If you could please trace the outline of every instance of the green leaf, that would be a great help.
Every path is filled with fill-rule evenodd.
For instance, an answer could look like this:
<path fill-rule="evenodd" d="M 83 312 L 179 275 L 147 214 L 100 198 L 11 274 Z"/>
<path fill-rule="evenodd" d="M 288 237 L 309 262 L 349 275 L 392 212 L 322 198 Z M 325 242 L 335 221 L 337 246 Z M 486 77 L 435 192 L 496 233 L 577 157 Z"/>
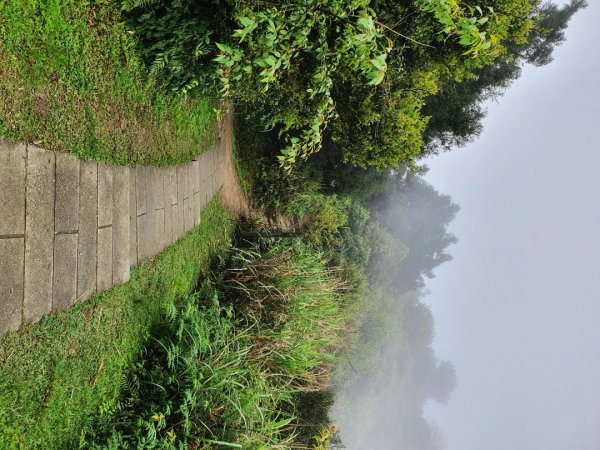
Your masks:
<path fill-rule="evenodd" d="M 231 53 L 231 48 L 224 44 L 219 43 L 215 43 L 218 49 L 223 52 L 226 53 Z"/>
<path fill-rule="evenodd" d="M 385 53 L 378 56 L 370 61 L 373 66 L 377 69 L 381 71 L 385 71 L 387 66 L 385 61 L 386 60 L 387 54 Z"/>
<path fill-rule="evenodd" d="M 233 448 L 243 448 L 243 446 L 239 444 L 231 443 L 223 441 L 214 440 L 208 439 L 203 439 L 204 442 L 211 444 Z"/>

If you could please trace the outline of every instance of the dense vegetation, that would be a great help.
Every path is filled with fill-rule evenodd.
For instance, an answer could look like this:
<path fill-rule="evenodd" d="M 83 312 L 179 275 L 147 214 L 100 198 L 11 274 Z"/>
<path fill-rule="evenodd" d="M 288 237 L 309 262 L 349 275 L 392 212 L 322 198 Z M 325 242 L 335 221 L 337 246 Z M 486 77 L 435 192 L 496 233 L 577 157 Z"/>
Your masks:
<path fill-rule="evenodd" d="M 456 1 L 438 0 L 406 1 L 351 1 L 324 0 L 268 2 L 242 1 L 220 1 L 208 6 L 201 1 L 192 5 L 179 1 L 133 1 L 125 3 L 134 27 L 148 44 L 145 56 L 163 79 L 185 91 L 195 86 L 214 90 L 214 84 L 201 62 L 216 61 L 222 93 L 238 106 L 237 110 L 262 127 L 276 132 L 280 163 L 289 171 L 298 160 L 320 150 L 324 142 L 339 147 L 339 160 L 359 167 L 384 169 L 414 162 L 423 152 L 423 145 L 439 139 L 443 144 L 455 139 L 467 139 L 478 131 L 478 106 L 486 96 L 501 89 L 516 77 L 521 63 L 545 64 L 551 60 L 552 49 L 565 38 L 563 32 L 570 17 L 585 4 L 585 0 L 575 0 L 561 8 L 534 0 L 488 0 L 479 6 L 468 6 Z M 431 107 L 437 96 L 449 96 L 461 103 L 462 109 L 473 111 L 461 129 L 451 114 Z M 479 91 L 464 99 L 459 94 L 453 95 L 454 86 L 474 82 Z"/>
<path fill-rule="evenodd" d="M 296 405 L 304 394 L 322 389 L 327 385 L 329 370 L 334 358 L 333 349 L 338 344 L 351 298 L 348 292 L 350 285 L 341 272 L 325 266 L 319 251 L 297 239 L 261 239 L 256 243 L 231 251 L 219 274 L 205 280 L 196 292 L 181 299 L 167 310 L 164 319 L 156 328 L 123 393 L 123 400 L 116 413 L 97 426 L 95 435 L 87 437 L 88 446 L 106 448 L 211 448 L 215 446 L 252 449 L 288 447 L 293 442 L 300 444 L 297 430 L 304 423 L 295 417 Z"/>
<path fill-rule="evenodd" d="M 0 1 L 0 137 L 39 143 L 48 148 L 120 163 L 176 163 L 198 154 L 216 138 L 217 105 L 223 100 L 236 109 L 234 163 L 245 195 L 256 210 L 273 218 L 292 217 L 295 225 L 273 230 L 259 217 L 239 229 L 234 239 L 231 221 L 218 201 L 210 206 L 199 227 L 152 262 L 142 265 L 128 283 L 68 312 L 55 315 L 0 340 L 0 446 L 10 448 L 327 448 L 336 443 L 336 428 L 328 423 L 332 383 L 343 379 L 347 386 L 365 386 L 389 349 L 378 347 L 382 334 L 397 332 L 398 346 L 391 359 L 401 366 L 403 381 L 428 380 L 405 401 L 403 419 L 432 439 L 404 444 L 422 449 L 436 448 L 435 435 L 421 415 L 425 400 L 446 401 L 455 384 L 453 365 L 439 361 L 432 350 L 433 318 L 422 300 L 425 278 L 450 257 L 446 250 L 456 239 L 445 230 L 459 208 L 418 178 L 420 157 L 467 143 L 480 133 L 485 101 L 498 96 L 518 77 L 523 64 L 547 65 L 572 15 L 587 4 L 584 0 L 574 0 L 562 7 L 536 0 L 486 0 L 472 6 L 455 0 L 265 0 L 104 0 L 97 2 Z M 225 252 L 232 238 L 237 246 Z"/>
<path fill-rule="evenodd" d="M 414 448 L 420 450 L 438 450 L 442 448 L 437 431 L 424 416 L 424 407 L 428 400 L 445 403 L 456 386 L 454 367 L 451 362 L 438 360 L 432 346 L 435 333 L 433 314 L 425 301 L 426 293 L 425 279 L 435 276 L 432 270 L 451 258 L 447 248 L 457 240 L 447 229 L 459 209 L 448 197 L 438 193 L 421 178 L 408 174 L 387 193 L 378 195 L 371 207 L 379 222 L 397 238 L 406 243 L 411 251 L 402 259 L 393 253 L 375 255 L 371 263 L 370 280 L 371 289 L 367 305 L 362 306 L 363 315 L 352 349 L 344 357 L 346 364 L 341 364 L 336 386 L 338 400 L 333 415 L 343 431 L 344 441 L 352 444 L 352 448 L 387 448 L 392 441 L 401 448 Z M 370 420 L 356 420 L 365 416 Z"/>

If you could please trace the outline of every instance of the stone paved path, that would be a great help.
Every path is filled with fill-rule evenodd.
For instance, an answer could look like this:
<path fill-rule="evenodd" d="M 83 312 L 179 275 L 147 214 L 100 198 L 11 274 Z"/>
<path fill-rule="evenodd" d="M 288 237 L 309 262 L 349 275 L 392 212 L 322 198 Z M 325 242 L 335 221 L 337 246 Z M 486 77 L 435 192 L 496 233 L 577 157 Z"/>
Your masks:
<path fill-rule="evenodd" d="M 202 209 L 219 190 L 223 182 L 226 153 L 225 144 L 221 141 L 192 162 L 171 168 L 145 167 L 115 167 L 102 163 L 82 161 L 71 155 L 47 151 L 31 145 L 0 143 L 0 334 L 17 329 L 25 322 L 36 322 L 51 311 L 64 310 L 96 293 L 128 280 L 130 271 L 141 261 L 152 257 L 199 223 Z"/>

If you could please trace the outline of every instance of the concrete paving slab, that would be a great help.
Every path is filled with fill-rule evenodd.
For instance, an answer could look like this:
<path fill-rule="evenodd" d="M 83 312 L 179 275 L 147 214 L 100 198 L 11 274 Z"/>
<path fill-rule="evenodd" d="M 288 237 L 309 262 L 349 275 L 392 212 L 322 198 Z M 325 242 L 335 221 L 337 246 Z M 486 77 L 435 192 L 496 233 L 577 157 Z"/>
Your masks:
<path fill-rule="evenodd" d="M 177 181 L 177 204 L 175 210 L 173 225 L 174 225 L 174 233 L 176 240 L 183 236 L 185 227 L 184 222 L 184 179 L 183 170 L 181 166 L 176 167 Z"/>
<path fill-rule="evenodd" d="M 80 166 L 79 160 L 76 156 L 62 153 L 56 153 L 56 179 L 55 212 L 55 232 L 59 233 L 73 231 L 77 231 L 79 224 L 79 188 Z"/>
<path fill-rule="evenodd" d="M 147 209 L 146 222 L 146 229 L 147 233 L 144 234 L 144 242 L 146 254 L 145 259 L 154 256 L 156 253 L 155 234 L 156 222 L 155 201 L 154 176 L 155 168 L 149 166 L 146 173 L 147 174 L 146 183 L 146 205 Z"/>
<path fill-rule="evenodd" d="M 129 220 L 130 242 L 130 255 L 129 260 L 131 269 L 137 266 L 138 262 L 137 235 L 137 217 L 136 194 L 136 176 L 137 170 L 131 168 L 129 171 L 130 182 L 129 195 Z"/>
<path fill-rule="evenodd" d="M 176 167 L 170 167 L 168 172 L 169 174 L 169 184 L 170 188 L 168 192 L 169 192 L 170 196 L 170 205 L 174 205 L 178 203 L 177 180 L 177 172 Z"/>
<path fill-rule="evenodd" d="M 195 189 L 193 177 L 193 162 L 191 162 L 186 164 L 186 183 L 187 181 L 186 190 L 187 196 L 190 200 L 193 196 L 193 194 Z"/>
<path fill-rule="evenodd" d="M 9 239 L 0 239 L 0 335 L 10 331 L 14 331 L 18 329 L 22 322 L 22 313 L 24 289 L 24 238 L 13 238 Z"/>
<path fill-rule="evenodd" d="M 26 215 L 25 242 L 25 264 L 23 318 L 25 322 L 37 322 L 46 314 L 51 311 L 52 303 L 54 232 L 55 164 L 55 154 L 30 145 L 27 150 Z"/>
<path fill-rule="evenodd" d="M 97 291 L 100 292 L 109 289 L 112 285 L 112 272 L 113 250 L 112 241 L 113 233 L 112 226 L 108 226 L 97 230 Z"/>
<path fill-rule="evenodd" d="M 77 300 L 80 301 L 85 299 L 96 292 L 97 254 L 97 208 L 98 204 L 97 171 L 97 163 L 90 161 L 82 161 L 80 167 L 79 229 L 78 250 L 78 267 Z"/>
<path fill-rule="evenodd" d="M 155 215 L 156 219 L 155 226 L 155 235 L 154 239 L 155 247 L 154 254 L 158 254 L 165 246 L 165 212 L 164 208 L 160 208 L 162 209 L 157 209 Z"/>
<path fill-rule="evenodd" d="M 199 192 L 200 180 L 200 175 L 199 162 L 197 159 L 192 161 L 191 166 L 192 175 L 191 173 L 192 181 L 192 185 L 193 193 L 195 193 Z"/>
<path fill-rule="evenodd" d="M 181 186 L 183 189 L 183 233 L 187 232 L 191 229 L 190 222 L 191 215 L 190 212 L 190 198 L 193 193 L 191 193 L 191 189 L 190 174 L 189 165 L 185 164 L 182 168 L 182 181 Z"/>
<path fill-rule="evenodd" d="M 155 167 L 153 169 L 153 185 L 155 201 L 155 233 L 153 254 L 156 255 L 164 248 L 165 228 L 165 214 L 164 210 L 165 202 L 165 189 L 164 185 L 166 169 Z"/>
<path fill-rule="evenodd" d="M 78 233 L 68 234 L 56 235 L 54 241 L 54 261 L 53 284 L 53 290 L 52 311 L 66 310 L 74 304 L 77 298 L 77 257 L 78 237 Z"/>
<path fill-rule="evenodd" d="M 25 181 L 26 159 L 26 146 L 22 144 L 15 145 L 4 143 L 0 141 L 0 235 L 24 235 L 25 231 Z"/>
<path fill-rule="evenodd" d="M 200 222 L 201 202 L 201 193 L 199 192 L 195 192 L 193 198 L 193 216 L 194 226 L 198 226 Z"/>
<path fill-rule="evenodd" d="M 130 264 L 130 207 L 129 203 L 130 199 L 129 187 L 130 189 L 129 168 L 125 167 L 115 167 L 113 171 L 113 237 L 112 241 L 113 249 L 113 264 L 112 262 L 113 273 L 112 280 L 113 284 L 118 284 L 123 283 L 129 280 Z"/>
<path fill-rule="evenodd" d="M 167 246 L 171 245 L 174 241 L 173 236 L 172 223 L 174 206 L 169 204 L 165 206 L 164 213 L 164 245 Z"/>
<path fill-rule="evenodd" d="M 112 206 L 113 202 L 113 167 L 104 163 L 98 163 L 98 228 L 112 225 L 113 217 L 113 210 Z"/>
<path fill-rule="evenodd" d="M 165 203 L 165 188 L 164 184 L 165 178 L 165 169 L 161 168 L 153 168 L 153 185 L 155 201 L 155 209 L 159 209 L 164 208 Z"/>
<path fill-rule="evenodd" d="M 174 167 L 166 168 L 165 181 L 165 241 L 166 245 L 171 245 L 175 240 L 173 232 L 173 221 L 175 206 L 177 202 L 176 172 Z"/>
<path fill-rule="evenodd" d="M 205 153 L 201 155 L 200 164 L 200 194 L 201 192 L 200 202 L 202 209 L 207 203 L 207 199 L 209 194 L 208 189 L 209 191 L 208 184 L 208 174 L 210 169 L 207 164 L 208 158 Z"/>
<path fill-rule="evenodd" d="M 147 214 L 143 214 L 137 217 L 137 237 L 138 259 L 138 263 L 142 261 L 151 257 L 151 252 L 149 248 L 150 239 L 148 238 L 149 231 L 148 231 Z"/>
<path fill-rule="evenodd" d="M 146 214 L 147 210 L 146 204 L 147 192 L 146 182 L 148 175 L 148 167 L 142 166 L 137 166 L 135 170 L 136 172 L 136 207 L 137 205 L 136 215 Z"/>
<path fill-rule="evenodd" d="M 191 201 L 189 198 L 185 198 L 184 201 L 184 231 L 187 232 L 191 230 L 193 226 L 192 212 L 191 207 Z"/>

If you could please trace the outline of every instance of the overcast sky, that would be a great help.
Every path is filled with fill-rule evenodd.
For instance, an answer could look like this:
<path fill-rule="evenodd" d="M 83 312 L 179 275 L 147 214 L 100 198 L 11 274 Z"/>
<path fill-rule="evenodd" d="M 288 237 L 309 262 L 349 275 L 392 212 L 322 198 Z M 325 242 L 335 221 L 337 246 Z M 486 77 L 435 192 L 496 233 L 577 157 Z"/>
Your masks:
<path fill-rule="evenodd" d="M 441 155 L 426 163 L 431 169 L 425 178 L 442 193 L 449 195 L 462 208 L 450 229 L 460 241 L 449 249 L 455 259 L 436 270 L 437 277 L 427 284 L 432 294 L 426 299 L 432 306 L 436 320 L 436 350 L 440 357 L 455 362 L 459 386 L 446 406 L 431 405 L 428 415 L 440 425 L 446 437 L 445 450 L 600 450 L 600 1 L 590 0 L 590 7 L 574 17 L 567 33 L 568 41 L 556 51 L 554 63 L 542 68 L 529 68 L 498 103 L 490 105 L 483 136 L 473 145 Z"/>

